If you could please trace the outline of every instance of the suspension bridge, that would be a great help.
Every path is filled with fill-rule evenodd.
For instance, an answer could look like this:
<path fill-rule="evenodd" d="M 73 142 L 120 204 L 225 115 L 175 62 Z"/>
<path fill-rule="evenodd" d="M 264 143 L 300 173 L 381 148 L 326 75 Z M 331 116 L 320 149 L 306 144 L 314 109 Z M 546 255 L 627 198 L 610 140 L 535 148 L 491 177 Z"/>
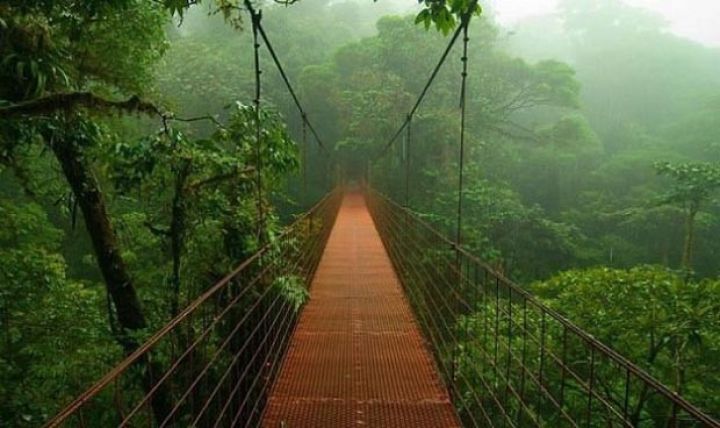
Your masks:
<path fill-rule="evenodd" d="M 363 427 L 525 427 L 720 427 L 717 421 L 555 311 L 467 251 L 461 246 L 462 180 L 469 15 L 462 20 L 408 117 L 382 150 L 383 156 L 406 130 L 405 143 L 409 149 L 412 118 L 457 39 L 463 42 L 457 234 L 453 241 L 408 209 L 408 193 L 401 205 L 369 186 L 337 186 L 286 228 L 282 234 L 201 295 L 47 423 L 46 427 Z M 251 9 L 255 40 L 256 108 L 260 108 L 260 39 L 265 43 L 300 113 L 303 124 L 303 145 L 309 128 L 322 149 L 326 151 L 301 104 L 261 24 L 260 15 Z M 288 284 L 301 285 L 310 295 L 306 304 Z M 406 157 L 406 178 L 412 163 Z M 258 175 L 258 194 L 263 185 Z M 261 131 L 258 114 L 258 145 Z"/>

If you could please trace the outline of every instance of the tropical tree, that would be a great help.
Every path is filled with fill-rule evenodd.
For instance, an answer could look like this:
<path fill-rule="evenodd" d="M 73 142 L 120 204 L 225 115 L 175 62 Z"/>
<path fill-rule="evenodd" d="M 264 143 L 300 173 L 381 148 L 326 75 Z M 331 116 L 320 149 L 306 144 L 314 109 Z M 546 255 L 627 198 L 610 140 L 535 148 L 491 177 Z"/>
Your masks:
<path fill-rule="evenodd" d="M 668 176 L 674 180 L 670 188 L 662 197 L 659 203 L 679 205 L 685 211 L 685 233 L 681 264 L 687 271 L 692 270 L 693 249 L 695 244 L 695 224 L 698 213 L 720 187 L 720 166 L 707 163 L 687 163 L 673 164 L 667 162 L 655 164 L 658 175 Z"/>
<path fill-rule="evenodd" d="M 719 282 L 715 280 L 689 281 L 682 275 L 660 266 L 640 266 L 626 270 L 602 267 L 562 272 L 546 281 L 534 283 L 530 289 L 548 304 L 563 313 L 602 342 L 607 344 L 645 369 L 691 401 L 710 411 L 718 408 L 717 396 L 711 392 L 718 388 L 717 379 L 703 375 L 705 368 L 717 364 L 716 350 L 718 333 L 717 329 L 720 306 Z M 644 389 L 632 412 L 632 420 L 636 423 L 647 418 L 655 418 L 656 423 L 668 416 L 664 409 L 651 409 L 653 402 L 648 391 Z"/>

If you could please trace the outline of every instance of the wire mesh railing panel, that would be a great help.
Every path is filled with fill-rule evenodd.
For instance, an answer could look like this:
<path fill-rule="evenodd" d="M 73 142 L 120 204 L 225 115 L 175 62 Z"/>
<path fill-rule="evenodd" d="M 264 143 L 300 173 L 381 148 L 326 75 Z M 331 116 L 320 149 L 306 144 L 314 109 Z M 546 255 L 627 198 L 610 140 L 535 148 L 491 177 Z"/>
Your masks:
<path fill-rule="evenodd" d="M 720 427 L 719 423 L 667 388 L 642 370 L 501 275 L 442 235 L 410 211 L 369 188 L 367 197 L 371 213 L 428 342 L 464 425 L 468 426 L 539 427 L 664 427 L 680 428 Z"/>
<path fill-rule="evenodd" d="M 269 390 L 279 370 L 300 309 L 318 264 L 339 208 L 342 192 L 338 189 L 328 195 L 269 244 L 204 293 L 81 396 L 47 423 L 47 427 L 141 427 L 241 427 L 258 425 L 264 410 Z"/>

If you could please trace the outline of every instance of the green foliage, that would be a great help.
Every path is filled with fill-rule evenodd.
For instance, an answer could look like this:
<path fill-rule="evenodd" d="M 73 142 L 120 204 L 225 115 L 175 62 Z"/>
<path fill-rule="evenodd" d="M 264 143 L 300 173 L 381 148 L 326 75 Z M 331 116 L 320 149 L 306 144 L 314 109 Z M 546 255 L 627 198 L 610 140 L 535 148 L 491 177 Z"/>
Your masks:
<path fill-rule="evenodd" d="M 278 291 L 281 296 L 288 302 L 295 312 L 298 312 L 301 307 L 306 303 L 310 296 L 301 278 L 296 276 L 280 276 L 274 279 L 273 285 Z"/>
<path fill-rule="evenodd" d="M 405 201 L 405 162 L 410 161 L 409 207 L 454 236 L 457 206 L 460 51 L 453 50 L 412 122 L 410 143 L 403 134 L 379 161 L 377 155 L 405 117 L 453 29 L 471 14 L 466 138 L 463 243 L 505 274 L 528 282 L 550 278 L 531 287 L 575 321 L 708 409 L 717 409 L 718 383 L 709 375 L 717 364 L 717 259 L 720 210 L 713 200 L 720 182 L 715 162 L 720 160 L 718 53 L 674 36 L 653 18 L 618 1 L 575 0 L 562 6 L 560 19 L 535 18 L 508 36 L 471 0 L 424 0 L 417 16 L 375 18 L 394 7 L 382 0 L 372 9 L 356 2 L 302 1 L 290 8 L 265 6 L 263 22 L 313 124 L 348 179 L 366 178 L 400 202 Z M 38 425 L 121 355 L 112 338 L 101 280 L 74 196 L 60 176 L 46 144 L 70 138 L 81 146 L 81 155 L 100 185 L 121 250 L 148 316 L 150 328 L 137 333 L 142 337 L 250 254 L 264 242 L 273 243 L 283 219 L 289 218 L 301 199 L 306 204 L 331 181 L 330 164 L 310 137 L 303 148 L 304 180 L 297 176 L 302 122 L 266 52 L 260 53 L 263 72 L 260 159 L 258 163 L 255 108 L 247 105 L 253 90 L 251 34 L 243 30 L 244 3 L 234 0 L 91 1 L 9 0 L 0 5 L 0 107 L 64 92 L 89 91 L 109 99 L 141 94 L 177 112 L 164 121 L 101 117 L 95 109 L 67 115 L 51 114 L 0 123 L 0 216 L 10 226 L 0 230 L 0 304 L 5 341 L 1 346 L 0 397 L 0 426 Z M 296 276 L 282 275 L 271 285 L 297 311 L 308 297 Z M 478 369 L 484 350 L 463 342 L 458 367 L 469 376 Z M 693 278 L 658 267 L 633 267 L 647 263 L 675 266 L 694 247 Z M 487 331 L 479 314 L 470 314 L 455 326 L 460 330 Z M 695 241 L 678 227 L 695 206 Z M 263 201 L 256 200 L 257 166 L 262 165 Z M 258 231 L 258 201 L 266 209 L 266 230 Z M 564 269 L 606 265 L 614 268 Z M 181 121 L 200 115 L 208 120 Z M 654 343 L 658 354 L 648 361 Z M 139 394 L 139 383 L 127 388 Z"/>
<path fill-rule="evenodd" d="M 599 268 L 563 272 L 546 281 L 533 284 L 532 290 L 551 306 L 563 312 L 569 318 L 600 340 L 643 367 L 666 384 L 681 392 L 691 401 L 709 410 L 718 408 L 720 404 L 713 393 L 718 386 L 716 379 L 702 375 L 716 363 L 716 356 L 720 307 L 720 280 L 707 280 L 687 283 L 682 276 L 666 268 L 655 266 L 641 266 L 626 270 Z"/>
<path fill-rule="evenodd" d="M 675 179 L 672 188 L 660 197 L 660 204 L 675 204 L 681 206 L 685 213 L 685 233 L 682 266 L 689 271 L 693 268 L 692 259 L 695 243 L 695 224 L 697 215 L 711 196 L 720 188 L 720 166 L 706 163 L 689 163 L 673 164 L 667 162 L 655 164 L 656 170 L 659 175 L 665 175 Z"/>
<path fill-rule="evenodd" d="M 133 118 L 103 118 L 92 104 L 82 112 L 57 113 L 52 109 L 21 119 L 3 122 L 0 128 L 0 161 L 3 184 L 0 188 L 0 215 L 14 227 L 0 232 L 1 329 L 8 334 L 2 346 L 0 426 L 38 426 L 123 356 L 115 340 L 118 328 L 115 310 L 100 284 L 102 280 L 85 228 L 74 227 L 79 218 L 77 196 L 68 191 L 48 148 L 71 143 L 77 150 L 76 163 L 98 182 L 93 204 L 103 203 L 118 250 L 140 296 L 149 327 L 129 334 L 140 342 L 178 310 L 179 305 L 188 302 L 258 248 L 261 234 L 270 234 L 280 223 L 270 208 L 271 199 L 287 173 L 297 169 L 297 151 L 280 115 L 268 110 L 261 111 L 260 160 L 257 151 L 255 109 L 237 103 L 221 119 L 182 122 L 167 114 L 160 132 L 151 130 L 158 125 Z M 167 50 L 166 25 L 170 22 L 168 10 L 181 5 L 129 0 L 106 2 L 7 2 L 0 7 L 0 106 L 57 94 L 89 92 L 107 99 L 148 94 L 160 58 Z M 266 230 L 258 231 L 255 173 L 261 168 L 265 194 Z M 284 289 L 293 303 L 300 298 L 289 279 Z M 139 379 L 126 390 L 133 395 L 141 386 Z M 219 10 L 230 11 L 230 2 L 217 2 Z M 34 197 L 36 202 L 27 204 L 25 197 Z M 160 350 L 156 361 L 164 359 Z"/>
<path fill-rule="evenodd" d="M 618 370 L 617 363 L 591 350 L 588 341 L 563 325 L 558 318 L 545 313 L 517 296 L 511 300 L 509 291 L 491 282 L 469 292 L 477 294 L 473 311 L 458 318 L 453 326 L 458 341 L 448 353 L 455 365 L 461 412 L 499 422 L 508 416 L 519 421 L 534 419 L 539 426 L 556 426 L 564 423 L 565 415 L 574 420 L 586 420 L 588 413 L 587 381 L 591 376 L 596 387 L 593 408 L 601 399 L 621 412 L 626 402 L 627 418 L 633 426 L 666 426 L 672 416 L 668 411 L 669 400 L 649 391 L 632 374 L 627 387 L 625 370 Z M 717 380 L 704 375 L 717 361 L 718 280 L 708 280 L 688 283 L 681 275 L 659 266 L 640 266 L 626 270 L 601 267 L 562 272 L 545 281 L 535 283 L 530 287 L 543 301 L 600 342 L 624 355 L 668 386 L 711 414 L 719 406 L 716 398 Z M 592 413 L 589 425 L 598 427 L 616 423 L 617 419 L 609 410 Z M 552 405 L 536 398 L 550 394 L 562 403 L 563 415 Z M 517 395 L 503 395 L 510 388 L 524 395 L 522 409 Z M 542 388 L 533 380 L 532 374 L 543 372 Z M 491 398 L 478 402 L 477 391 L 485 391 Z"/>
<path fill-rule="evenodd" d="M 658 174 L 670 177 L 674 180 L 673 186 L 663 197 L 662 202 L 679 204 L 685 206 L 699 207 L 702 203 L 711 197 L 716 190 L 720 189 L 720 166 L 707 163 L 692 163 L 672 164 L 668 162 L 658 163 L 654 166 Z"/>
<path fill-rule="evenodd" d="M 468 131 L 466 135 L 466 158 L 463 242 L 502 270 L 524 277 L 544 276 L 579 258 L 582 235 L 575 227 L 560 220 L 547 218 L 544 201 L 529 203 L 512 186 L 518 177 L 508 173 L 508 164 L 518 164 L 516 150 L 531 151 L 539 170 L 544 160 L 556 163 L 558 169 L 580 169 L 587 160 L 601 150 L 600 141 L 584 118 L 566 113 L 578 106 L 579 85 L 570 66 L 556 61 L 544 61 L 534 64 L 510 56 L 497 47 L 497 32 L 487 20 L 477 19 L 470 26 L 473 47 L 469 60 Z M 447 190 L 457 188 L 457 143 L 459 136 L 459 117 L 457 113 L 457 87 L 460 70 L 459 52 L 453 52 L 428 93 L 427 98 L 413 119 L 411 147 L 407 147 L 403 134 L 381 159 L 376 158 L 402 121 L 425 81 L 407 70 L 432 70 L 436 58 L 431 55 L 417 55 L 417 51 L 441 52 L 446 42 L 442 37 L 424 34 L 408 19 L 388 17 L 378 21 L 378 36 L 339 49 L 334 62 L 335 76 L 343 76 L 342 86 L 333 92 L 342 94 L 337 109 L 346 124 L 336 145 L 338 156 L 348 173 L 356 176 L 367 174 L 367 162 L 371 163 L 370 175 L 374 185 L 399 200 L 404 200 L 404 176 L 397 173 L 404 169 L 409 155 L 412 166 L 409 179 L 411 206 L 449 231 L 455 228 L 456 192 Z M 539 253 L 546 255 L 536 263 L 527 255 Z M 537 181 L 536 172 L 533 185 L 546 189 L 547 183 Z M 528 142 L 536 143 L 539 147 L 527 147 Z M 544 167 L 542 174 L 555 172 Z M 341 82 L 334 76 L 329 82 Z"/>
<path fill-rule="evenodd" d="M 297 158 L 297 148 L 287 132 L 282 118 L 275 113 L 265 110 L 260 110 L 259 119 L 261 128 L 259 146 L 260 160 L 255 161 L 255 151 L 258 150 L 255 132 L 257 126 L 256 109 L 237 102 L 232 112 L 229 124 L 219 130 L 215 137 L 218 141 L 233 145 L 236 150 L 251 164 L 259 162 L 255 167 L 259 169 L 262 164 L 262 172 L 265 178 L 277 182 L 286 172 L 291 172 L 298 167 Z"/>
<path fill-rule="evenodd" d="M 540 131 L 539 133 L 543 140 L 560 149 L 583 149 L 597 152 L 602 149 L 600 140 L 584 117 L 580 116 L 568 116 L 561 119 L 550 127 Z"/>
<path fill-rule="evenodd" d="M 209 121 L 215 129 L 207 138 L 192 137 L 193 128 L 188 128 L 189 134 L 171 126 L 171 120 L 157 133 L 142 137 L 135 141 L 114 141 L 104 157 L 117 192 L 135 210 L 153 206 L 152 211 L 131 213 L 121 219 L 119 233 L 128 239 L 128 263 L 140 272 L 148 282 L 167 283 L 160 293 L 159 306 L 164 306 L 169 298 L 173 312 L 179 300 L 192 298 L 209 285 L 206 279 L 209 273 L 219 278 L 239 261 L 249 256 L 259 248 L 256 178 L 260 169 L 263 183 L 263 205 L 268 212 L 265 234 L 271 234 L 278 225 L 271 211 L 269 198 L 282 182 L 283 177 L 297 168 L 297 151 L 280 117 L 271 111 L 263 110 L 260 115 L 261 125 L 260 160 L 255 139 L 256 122 L 255 109 L 236 102 L 226 124 Z"/>
<path fill-rule="evenodd" d="M 3 333 L 0 345 L 0 396 L 4 397 L 0 410 L 0 424 L 4 426 L 38 426 L 63 403 L 73 398 L 77 391 L 98 377 L 121 354 L 108 332 L 104 313 L 104 296 L 96 284 L 85 284 L 67 277 L 67 264 L 59 249 L 64 233 L 51 225 L 42 207 L 32 203 L 20 203 L 0 197 L 0 214 L 6 225 L 0 232 L 0 299 L 0 329 Z"/>
<path fill-rule="evenodd" d="M 420 0 L 425 8 L 416 16 L 415 21 L 416 24 L 422 23 L 427 30 L 433 23 L 437 30 L 442 32 L 443 34 L 447 34 L 455 27 L 457 22 L 462 20 L 464 16 L 473 14 L 478 15 L 482 14 L 482 9 L 476 0 Z"/>
<path fill-rule="evenodd" d="M 97 2 L 75 3 L 44 1 L 0 6 L 0 18 L 4 23 L 6 36 L 0 46 L 0 75 L 3 83 L 0 87 L 0 100 L 16 101 L 40 96 L 48 93 L 84 89 L 95 89 L 101 92 L 107 91 L 102 85 L 108 85 L 120 92 L 139 92 L 148 81 L 150 66 L 155 63 L 166 47 L 163 28 L 164 21 L 162 9 L 152 2 L 123 0 L 112 2 Z M 132 62 L 125 60 L 130 57 L 134 58 Z"/>

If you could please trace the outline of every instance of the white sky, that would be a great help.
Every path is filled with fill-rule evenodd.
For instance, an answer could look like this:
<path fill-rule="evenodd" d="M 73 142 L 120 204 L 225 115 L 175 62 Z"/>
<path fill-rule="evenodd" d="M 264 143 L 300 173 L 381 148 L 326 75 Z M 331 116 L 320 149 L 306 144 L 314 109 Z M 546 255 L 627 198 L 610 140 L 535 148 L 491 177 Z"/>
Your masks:
<path fill-rule="evenodd" d="M 684 37 L 712 46 L 720 47 L 720 0 L 623 0 L 629 4 L 642 7 L 656 11 L 668 21 L 673 32 Z M 549 13 L 553 12 L 559 0 L 485 0 L 492 4 L 492 8 L 496 11 L 498 21 L 503 24 L 512 24 L 529 16 Z"/>

